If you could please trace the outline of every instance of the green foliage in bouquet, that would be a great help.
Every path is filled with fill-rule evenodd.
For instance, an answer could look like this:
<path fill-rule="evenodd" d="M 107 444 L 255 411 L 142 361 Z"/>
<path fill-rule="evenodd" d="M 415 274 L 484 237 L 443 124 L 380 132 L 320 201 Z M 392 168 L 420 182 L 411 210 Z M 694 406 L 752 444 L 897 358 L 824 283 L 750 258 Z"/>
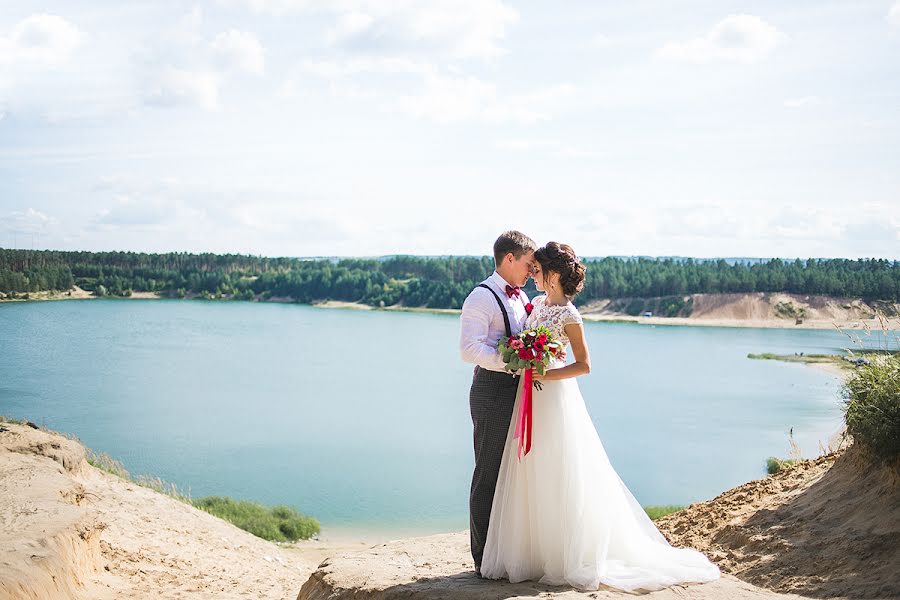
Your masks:
<path fill-rule="evenodd" d="M 505 364 L 506 370 L 513 372 L 533 368 L 540 374 L 544 375 L 551 359 L 561 350 L 561 344 L 554 340 L 551 330 L 542 324 L 533 328 L 527 329 L 509 338 L 502 338 L 498 343 L 498 349 Z"/>

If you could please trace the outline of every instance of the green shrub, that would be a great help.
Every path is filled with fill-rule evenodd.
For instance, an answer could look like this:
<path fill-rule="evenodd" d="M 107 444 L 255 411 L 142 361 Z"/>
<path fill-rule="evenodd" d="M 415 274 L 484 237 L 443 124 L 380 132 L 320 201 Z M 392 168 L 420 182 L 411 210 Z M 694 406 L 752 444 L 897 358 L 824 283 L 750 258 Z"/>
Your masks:
<path fill-rule="evenodd" d="M 301 539 L 307 539 L 320 532 L 320 525 L 316 519 L 301 514 L 293 508 L 285 505 L 279 505 L 269 508 L 253 501 L 237 501 L 231 498 L 218 496 L 209 496 L 192 501 L 194 505 L 243 529 L 259 537 L 272 541 L 295 541 Z"/>
<path fill-rule="evenodd" d="M 845 421 L 848 433 L 853 436 L 855 442 L 866 448 L 876 459 L 889 462 L 900 458 L 900 355 L 892 354 L 869 356 L 870 364 L 858 366 L 848 378 L 843 387 L 845 398 Z"/>
<path fill-rule="evenodd" d="M 773 475 L 792 465 L 796 464 L 798 460 L 790 459 L 782 459 L 775 457 L 769 457 L 766 462 L 766 470 L 769 475 Z"/>

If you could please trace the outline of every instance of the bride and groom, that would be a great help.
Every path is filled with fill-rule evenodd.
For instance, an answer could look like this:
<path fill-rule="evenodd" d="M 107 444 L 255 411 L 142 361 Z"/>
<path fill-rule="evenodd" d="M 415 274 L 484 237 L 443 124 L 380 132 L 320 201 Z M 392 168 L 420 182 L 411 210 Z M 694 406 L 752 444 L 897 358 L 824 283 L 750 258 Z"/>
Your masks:
<path fill-rule="evenodd" d="M 494 242 L 495 272 L 469 294 L 462 306 L 460 352 L 464 361 L 476 364 L 469 397 L 474 430 L 475 467 L 470 494 L 470 544 L 476 572 L 480 577 L 518 582 L 532 579 L 550 585 L 568 585 L 585 590 L 596 590 L 602 585 L 629 591 L 654 590 L 681 583 L 711 581 L 719 577 L 719 569 L 697 550 L 671 547 L 611 466 L 581 396 L 575 377 L 591 372 L 591 363 L 581 318 L 571 301 L 584 287 L 585 268 L 570 246 L 552 242 L 538 249 L 532 239 L 518 231 L 507 231 Z M 524 378 L 504 372 L 504 363 L 497 348 L 500 338 L 540 324 L 549 328 L 556 340 L 570 346 L 573 359 L 567 366 L 564 355 L 553 360 L 545 375 L 533 374 L 542 389 L 533 389 L 531 450 L 519 459 L 514 432 Z M 532 277 L 540 293 L 531 304 L 521 288 Z"/>

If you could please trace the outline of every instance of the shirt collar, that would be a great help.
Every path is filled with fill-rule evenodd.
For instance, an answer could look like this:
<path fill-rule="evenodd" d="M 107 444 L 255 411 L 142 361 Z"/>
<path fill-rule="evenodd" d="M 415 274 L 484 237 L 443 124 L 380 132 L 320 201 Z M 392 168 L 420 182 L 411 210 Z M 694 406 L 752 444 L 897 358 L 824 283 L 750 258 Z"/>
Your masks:
<path fill-rule="evenodd" d="M 515 287 L 508 282 L 495 270 L 492 274 L 491 278 L 498 286 L 501 290 L 505 291 L 506 286 Z"/>

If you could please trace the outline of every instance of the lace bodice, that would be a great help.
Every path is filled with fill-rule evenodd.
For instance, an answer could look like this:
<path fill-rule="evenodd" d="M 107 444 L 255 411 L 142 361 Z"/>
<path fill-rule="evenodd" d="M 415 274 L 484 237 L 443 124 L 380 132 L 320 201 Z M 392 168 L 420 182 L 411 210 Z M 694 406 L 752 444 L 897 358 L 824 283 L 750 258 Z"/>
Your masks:
<path fill-rule="evenodd" d="M 550 329 L 555 339 L 565 346 L 569 345 L 569 340 L 565 333 L 565 326 L 571 323 L 582 323 L 583 319 L 575 306 L 570 302 L 565 305 L 545 305 L 546 295 L 539 295 L 532 300 L 533 309 L 526 321 L 525 327 L 531 327 L 542 324 Z"/>

